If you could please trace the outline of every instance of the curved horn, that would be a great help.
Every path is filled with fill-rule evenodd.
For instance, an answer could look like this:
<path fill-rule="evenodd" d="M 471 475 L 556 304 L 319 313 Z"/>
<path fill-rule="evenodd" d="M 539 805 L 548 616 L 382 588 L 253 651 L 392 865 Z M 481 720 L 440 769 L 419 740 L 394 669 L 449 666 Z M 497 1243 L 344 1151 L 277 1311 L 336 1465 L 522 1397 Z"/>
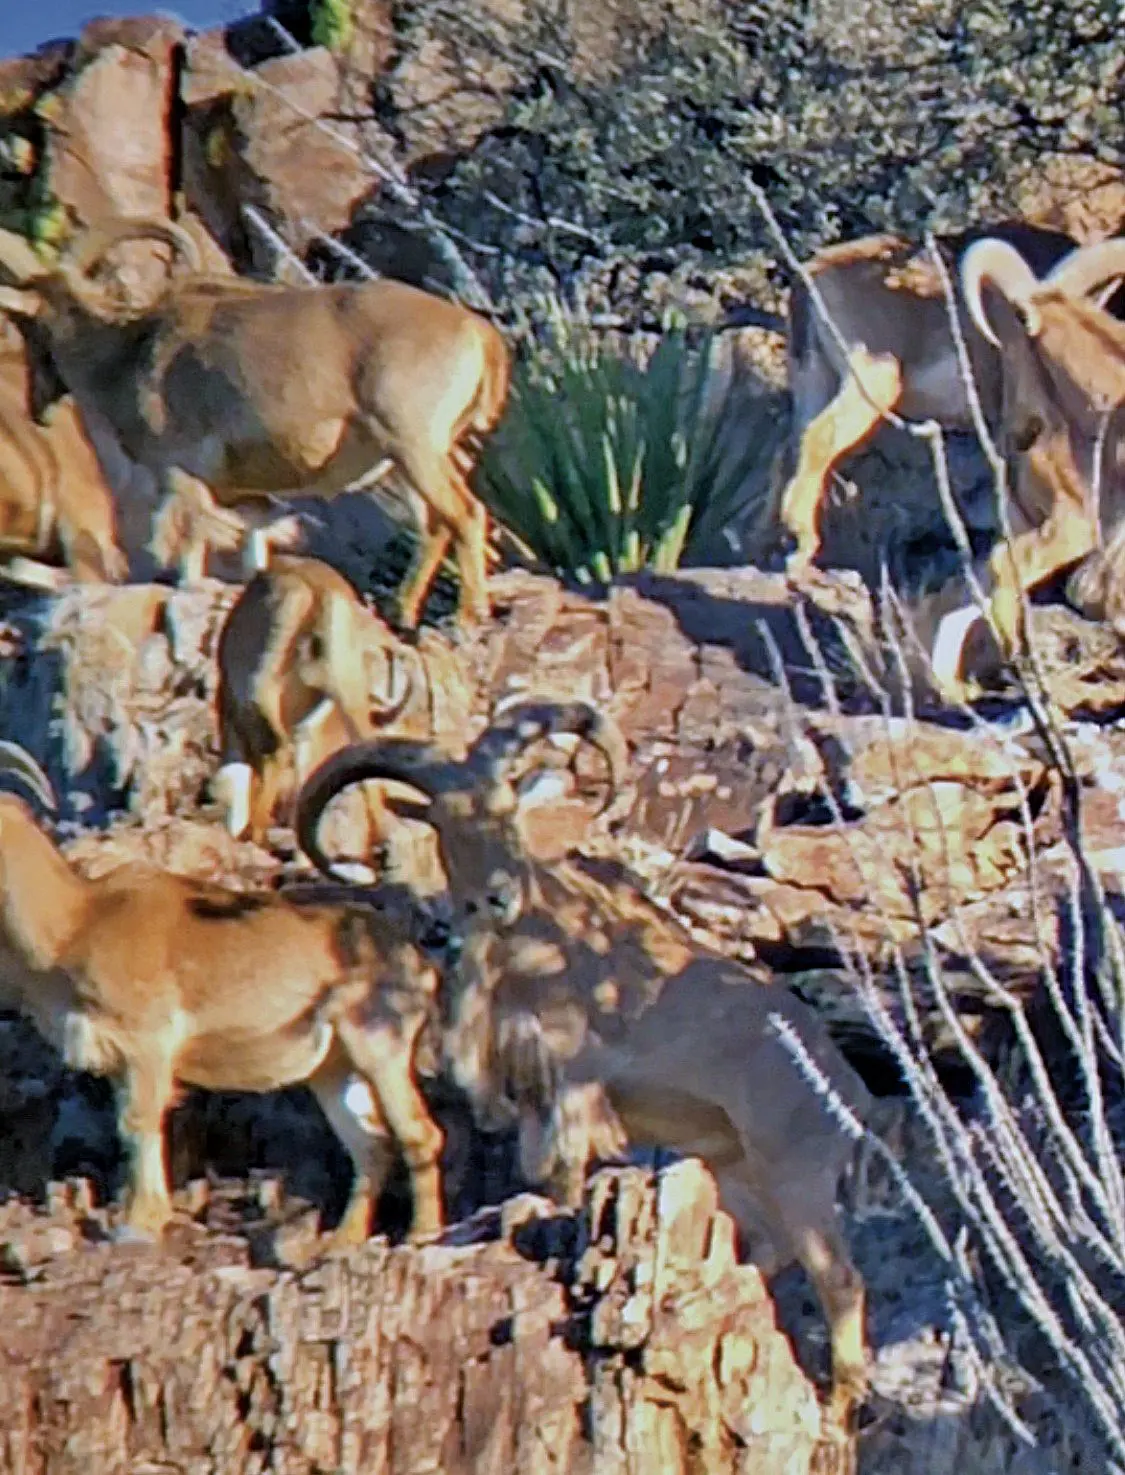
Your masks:
<path fill-rule="evenodd" d="M 414 677 L 393 647 L 385 646 L 384 651 L 386 659 L 386 698 L 382 703 L 370 700 L 369 709 L 371 720 L 378 723 L 391 723 L 402 713 L 412 696 L 414 688 Z M 396 689 L 396 676 L 400 678 Z"/>
<path fill-rule="evenodd" d="M 1048 284 L 1074 297 L 1085 297 L 1118 278 L 1125 277 L 1125 239 L 1113 238 L 1072 251 L 1057 264 L 1044 279 L 1044 285 Z"/>
<path fill-rule="evenodd" d="M 0 740 L 0 772 L 6 771 L 14 774 L 23 780 L 44 809 L 53 812 L 58 810 L 57 798 L 52 783 L 43 768 L 23 746 L 8 740 Z"/>
<path fill-rule="evenodd" d="M 199 250 L 195 241 L 182 227 L 171 221 L 155 217 L 137 217 L 94 223 L 70 242 L 60 257 L 60 266 L 70 275 L 86 277 L 112 246 L 123 241 L 139 239 L 156 239 L 170 245 L 183 259 L 189 272 L 199 272 L 202 268 Z"/>
<path fill-rule="evenodd" d="M 0 229 L 0 263 L 21 286 L 49 274 L 50 268 L 43 263 L 26 237 L 4 229 Z"/>
<path fill-rule="evenodd" d="M 531 743 L 555 733 L 574 733 L 602 754 L 606 764 L 609 793 L 598 813 L 604 813 L 612 804 L 628 773 L 629 759 L 627 744 L 617 724 L 586 702 L 526 701 L 508 709 L 475 743 L 467 760 L 475 772 L 495 784 L 505 782 L 516 757 Z"/>
<path fill-rule="evenodd" d="M 974 325 L 986 340 L 999 349 L 1001 344 L 985 313 L 982 301 L 983 288 L 986 282 L 996 287 L 1022 315 L 1028 336 L 1038 336 L 1041 326 L 1039 312 L 1030 299 L 1041 285 L 1031 268 L 1018 250 L 1007 242 L 995 237 L 986 237 L 974 243 L 963 255 L 960 270 L 960 282 L 962 294 Z"/>
<path fill-rule="evenodd" d="M 351 745 L 330 756 L 304 782 L 296 799 L 295 830 L 299 847 L 321 873 L 335 880 L 348 880 L 324 854 L 319 842 L 319 827 L 322 816 L 331 801 L 348 786 L 374 779 L 395 781 L 434 796 L 453 786 L 459 769 L 426 744 L 376 739 Z"/>

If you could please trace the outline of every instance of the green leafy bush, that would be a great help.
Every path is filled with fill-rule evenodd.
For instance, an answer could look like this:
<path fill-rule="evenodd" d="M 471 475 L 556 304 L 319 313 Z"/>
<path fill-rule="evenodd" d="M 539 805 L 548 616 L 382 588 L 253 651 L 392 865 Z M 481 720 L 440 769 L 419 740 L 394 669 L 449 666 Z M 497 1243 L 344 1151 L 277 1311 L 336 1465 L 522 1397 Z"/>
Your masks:
<path fill-rule="evenodd" d="M 354 26 L 350 0 L 314 0 L 311 9 L 311 37 L 314 44 L 324 46 L 333 52 L 346 49 L 352 37 Z"/>
<path fill-rule="evenodd" d="M 557 574 L 599 582 L 646 567 L 667 572 L 715 545 L 765 485 L 769 464 L 783 430 L 776 399 L 764 396 L 757 416 L 746 397 L 728 388 L 716 396 L 712 379 L 714 338 L 693 346 L 681 326 L 669 326 L 645 364 L 593 334 L 586 325 L 555 308 L 546 333 L 529 341 L 516 367 L 508 410 L 482 459 L 477 487 L 487 504 L 535 563 Z"/>
<path fill-rule="evenodd" d="M 394 32 L 398 62 L 380 93 L 386 127 L 407 139 L 416 125 L 413 95 L 395 90 L 439 39 L 467 76 L 510 76 L 494 125 L 444 169 L 418 180 L 434 214 L 468 241 L 472 262 L 499 306 L 548 289 L 650 328 L 666 302 L 720 321 L 725 305 L 745 299 L 776 307 L 789 273 L 777 271 L 778 249 L 745 182 L 760 184 L 798 253 L 873 230 L 946 231 L 1019 211 L 1024 182 L 1047 155 L 1125 165 L 1125 61 L 1118 0 L 863 0 L 863 4 L 795 4 L 785 0 L 575 0 L 566 6 L 531 0 L 514 7 L 469 7 L 452 0 L 398 0 Z"/>

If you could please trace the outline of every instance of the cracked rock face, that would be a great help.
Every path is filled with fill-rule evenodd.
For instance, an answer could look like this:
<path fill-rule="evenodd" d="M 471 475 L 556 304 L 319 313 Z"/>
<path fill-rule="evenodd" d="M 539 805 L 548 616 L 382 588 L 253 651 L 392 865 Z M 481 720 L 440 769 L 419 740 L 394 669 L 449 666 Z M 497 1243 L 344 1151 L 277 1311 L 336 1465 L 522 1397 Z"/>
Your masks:
<path fill-rule="evenodd" d="M 230 1471 L 257 1468 L 245 1451 L 284 1448 L 289 1469 L 305 1472 L 328 1468 L 343 1443 L 363 1470 L 399 1475 L 425 1468 L 553 1472 L 625 1470 L 641 1449 L 668 1475 L 808 1475 L 822 1439 L 815 1392 L 794 1361 L 758 1272 L 735 1262 L 730 1221 L 716 1210 L 714 1185 L 696 1164 L 682 1163 L 654 1178 L 638 1168 L 598 1174 L 581 1211 L 563 1214 L 529 1195 L 461 1227 L 449 1247 L 392 1248 L 378 1242 L 298 1275 L 271 1265 L 297 1243 L 284 1196 L 264 1178 L 240 1202 L 221 1192 L 198 1192 L 162 1248 L 106 1244 L 104 1214 L 60 1184 L 47 1220 L 17 1206 L 0 1207 L 0 1300 L 4 1306 L 6 1374 L 0 1393 L 0 1428 L 20 1443 L 58 1438 L 91 1471 L 218 1459 Z"/>

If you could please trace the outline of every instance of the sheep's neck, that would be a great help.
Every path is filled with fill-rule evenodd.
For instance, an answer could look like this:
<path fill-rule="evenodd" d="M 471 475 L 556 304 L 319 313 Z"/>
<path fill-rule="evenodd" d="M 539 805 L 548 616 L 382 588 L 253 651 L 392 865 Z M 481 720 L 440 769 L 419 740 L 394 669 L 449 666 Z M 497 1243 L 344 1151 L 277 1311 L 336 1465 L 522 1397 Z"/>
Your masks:
<path fill-rule="evenodd" d="M 29 817 L 4 815 L 2 826 L 3 843 L 0 847 L 0 878 L 5 929 L 11 941 L 21 949 L 35 968 L 44 969 L 56 965 L 79 921 L 79 911 L 85 898 L 86 885 Z"/>

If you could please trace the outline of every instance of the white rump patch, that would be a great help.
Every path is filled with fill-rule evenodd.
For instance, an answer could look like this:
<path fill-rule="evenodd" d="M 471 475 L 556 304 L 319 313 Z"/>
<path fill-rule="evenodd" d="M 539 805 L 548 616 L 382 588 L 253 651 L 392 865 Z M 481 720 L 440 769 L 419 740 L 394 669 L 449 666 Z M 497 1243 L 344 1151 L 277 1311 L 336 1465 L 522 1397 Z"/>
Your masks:
<path fill-rule="evenodd" d="M 247 538 L 244 566 L 244 571 L 248 574 L 267 570 L 270 559 L 270 542 L 263 528 L 257 527 L 251 530 Z"/>
<path fill-rule="evenodd" d="M 58 593 L 74 581 L 67 570 L 54 568 L 37 561 L 21 556 L 16 556 L 9 560 L 5 569 L 6 577 L 24 586 Z"/>
<path fill-rule="evenodd" d="M 393 458 L 385 457 L 348 487 L 348 491 L 353 492 L 367 491 L 380 483 L 393 468 L 395 464 Z"/>
<path fill-rule="evenodd" d="M 88 1071 L 95 1074 L 105 1074 L 113 1070 L 118 1060 L 117 1052 L 85 1014 L 77 1010 L 67 1010 L 62 1017 L 56 1041 L 66 1065 L 73 1070 Z"/>
<path fill-rule="evenodd" d="M 383 693 L 377 697 L 382 706 L 394 706 L 405 700 L 408 693 L 410 678 L 404 665 L 393 650 L 384 647 L 386 666 L 386 683 Z"/>
<path fill-rule="evenodd" d="M 272 550 L 276 547 L 293 548 L 301 543 L 303 535 L 300 519 L 295 515 L 287 515 L 262 524 L 253 525 L 247 535 L 243 558 L 243 571 L 249 578 L 253 573 L 266 570 L 270 566 Z"/>
<path fill-rule="evenodd" d="M 311 768 L 311 760 L 315 753 L 315 745 L 321 729 L 337 706 L 331 697 L 324 697 L 308 716 L 296 725 L 292 737 L 295 768 L 299 781 L 303 782 Z"/>

